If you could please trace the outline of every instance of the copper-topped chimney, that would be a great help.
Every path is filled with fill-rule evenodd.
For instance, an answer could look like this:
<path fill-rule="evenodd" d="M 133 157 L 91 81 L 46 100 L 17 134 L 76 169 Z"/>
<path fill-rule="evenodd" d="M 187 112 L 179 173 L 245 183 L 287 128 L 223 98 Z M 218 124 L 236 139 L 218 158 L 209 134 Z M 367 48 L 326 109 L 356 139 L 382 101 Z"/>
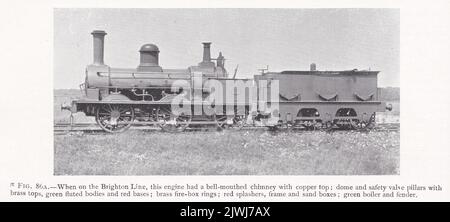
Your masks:
<path fill-rule="evenodd" d="M 93 65 L 104 65 L 104 37 L 107 33 L 105 31 L 101 30 L 95 30 L 91 33 L 93 36 Z"/>

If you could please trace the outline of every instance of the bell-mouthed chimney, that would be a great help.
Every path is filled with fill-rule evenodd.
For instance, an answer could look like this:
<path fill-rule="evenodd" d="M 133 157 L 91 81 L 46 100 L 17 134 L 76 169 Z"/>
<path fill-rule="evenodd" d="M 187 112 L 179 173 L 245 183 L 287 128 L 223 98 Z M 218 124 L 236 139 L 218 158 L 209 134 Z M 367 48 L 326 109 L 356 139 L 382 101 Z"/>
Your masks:
<path fill-rule="evenodd" d="M 104 37 L 107 33 L 105 31 L 101 30 L 95 30 L 91 33 L 93 36 L 93 65 L 100 65 L 98 66 L 104 65 Z"/>

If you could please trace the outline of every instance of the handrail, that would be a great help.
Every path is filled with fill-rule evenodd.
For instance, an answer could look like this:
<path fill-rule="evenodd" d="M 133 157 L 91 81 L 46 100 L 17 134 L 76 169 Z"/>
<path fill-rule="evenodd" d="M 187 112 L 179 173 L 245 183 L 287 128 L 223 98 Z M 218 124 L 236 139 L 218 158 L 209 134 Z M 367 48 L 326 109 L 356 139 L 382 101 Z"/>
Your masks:
<path fill-rule="evenodd" d="M 108 71 L 110 72 L 99 72 L 97 73 L 101 76 L 105 76 L 101 74 L 107 74 L 108 79 L 189 79 L 191 75 L 182 73 L 178 74 L 171 73 L 145 72 L 120 72 L 112 71 L 114 72 Z M 123 74 L 128 74 L 132 76 L 123 77 L 120 77 L 114 76 L 114 73 Z M 164 75 L 162 76 L 154 76 L 151 74 L 160 75 Z M 138 75 L 142 74 L 142 76 Z"/>
<path fill-rule="evenodd" d="M 132 72 L 124 70 L 125 71 L 118 70 L 115 70 L 111 71 L 108 72 L 112 73 L 125 73 L 125 74 L 129 73 L 146 74 L 176 74 L 185 75 L 188 73 L 176 73 L 160 72 Z M 101 71 L 98 73 L 105 73 L 107 72 L 103 72 Z"/>

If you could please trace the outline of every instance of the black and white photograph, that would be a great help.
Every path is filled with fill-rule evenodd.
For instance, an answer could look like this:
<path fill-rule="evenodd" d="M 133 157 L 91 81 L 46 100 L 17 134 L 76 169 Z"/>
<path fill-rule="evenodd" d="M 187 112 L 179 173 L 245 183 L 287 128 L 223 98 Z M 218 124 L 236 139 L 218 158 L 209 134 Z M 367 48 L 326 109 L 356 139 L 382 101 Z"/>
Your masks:
<path fill-rule="evenodd" d="M 106 175 L 123 176 L 214 175 L 401 175 L 400 164 L 400 10 L 395 8 L 189 8 L 154 9 L 144 8 L 53 8 L 53 93 L 54 165 L 53 172 L 55 176 Z"/>

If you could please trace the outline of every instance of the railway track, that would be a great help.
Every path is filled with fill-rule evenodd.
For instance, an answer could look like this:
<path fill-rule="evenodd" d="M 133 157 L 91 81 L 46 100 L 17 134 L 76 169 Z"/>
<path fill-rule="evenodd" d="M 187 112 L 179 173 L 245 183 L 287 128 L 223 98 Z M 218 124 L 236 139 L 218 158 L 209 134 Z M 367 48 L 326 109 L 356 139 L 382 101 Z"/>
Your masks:
<path fill-rule="evenodd" d="M 66 123 L 58 123 L 54 125 L 54 135 L 64 135 L 72 133 L 95 134 L 110 134 L 110 133 L 103 131 L 97 124 L 93 123 L 78 123 L 74 124 Z M 382 131 L 400 131 L 400 123 L 378 123 L 373 129 L 361 131 L 373 131 L 377 132 Z M 155 131 L 161 131 L 161 128 L 156 125 L 146 124 L 134 124 L 129 130 Z M 263 126 L 245 126 L 240 130 L 267 130 L 267 127 Z M 186 131 L 193 131 L 216 130 L 216 127 L 199 127 L 195 128 L 187 128 Z M 295 128 L 294 131 L 306 131 L 306 129 L 300 128 Z M 334 129 L 331 131 L 344 131 L 339 129 Z M 281 131 L 287 130 L 284 128 L 277 129 Z"/>

